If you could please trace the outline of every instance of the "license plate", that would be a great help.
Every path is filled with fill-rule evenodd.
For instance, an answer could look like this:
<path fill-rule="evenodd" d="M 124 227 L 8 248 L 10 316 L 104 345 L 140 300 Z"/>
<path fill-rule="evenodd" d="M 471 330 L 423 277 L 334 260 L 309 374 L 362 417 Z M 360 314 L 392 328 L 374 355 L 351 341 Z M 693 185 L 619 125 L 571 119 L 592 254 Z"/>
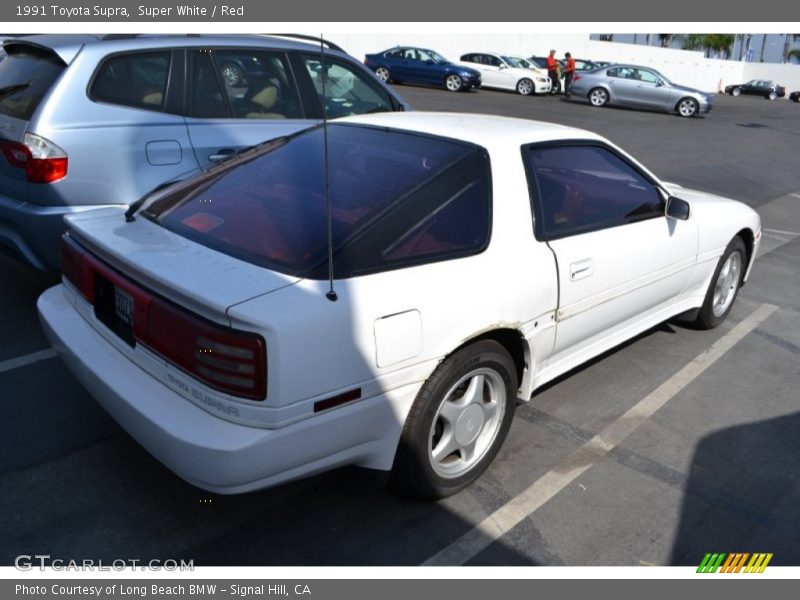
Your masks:
<path fill-rule="evenodd" d="M 133 322 L 134 301 L 133 297 L 118 287 L 114 286 L 114 291 L 115 299 L 114 303 L 115 313 L 118 318 L 128 326 L 132 326 Z"/>
<path fill-rule="evenodd" d="M 136 345 L 133 333 L 133 318 L 135 305 L 133 296 L 118 287 L 97 272 L 95 276 L 95 289 L 94 308 L 96 317 L 114 333 L 132 347 Z"/>

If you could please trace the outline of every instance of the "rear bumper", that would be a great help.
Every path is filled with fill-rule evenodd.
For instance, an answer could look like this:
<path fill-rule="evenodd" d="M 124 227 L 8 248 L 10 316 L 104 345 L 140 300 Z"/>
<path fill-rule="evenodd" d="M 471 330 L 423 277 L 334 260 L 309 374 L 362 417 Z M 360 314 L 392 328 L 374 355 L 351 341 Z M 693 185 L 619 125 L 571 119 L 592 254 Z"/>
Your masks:
<path fill-rule="evenodd" d="M 45 291 L 37 302 L 43 329 L 54 347 L 76 377 L 117 422 L 154 456 L 178 475 L 193 485 L 217 493 L 240 493 L 275 485 L 347 464 L 390 470 L 404 422 L 419 387 L 416 383 L 276 429 L 263 429 L 223 420 L 191 403 L 134 364 L 106 341 L 74 308 L 66 296 L 71 293 L 60 285 Z"/>
<path fill-rule="evenodd" d="M 66 228 L 63 219 L 65 215 L 105 207 L 103 206 L 42 206 L 9 198 L 0 193 L 0 243 L 29 265 L 40 270 L 59 270 L 59 248 L 60 238 Z"/>

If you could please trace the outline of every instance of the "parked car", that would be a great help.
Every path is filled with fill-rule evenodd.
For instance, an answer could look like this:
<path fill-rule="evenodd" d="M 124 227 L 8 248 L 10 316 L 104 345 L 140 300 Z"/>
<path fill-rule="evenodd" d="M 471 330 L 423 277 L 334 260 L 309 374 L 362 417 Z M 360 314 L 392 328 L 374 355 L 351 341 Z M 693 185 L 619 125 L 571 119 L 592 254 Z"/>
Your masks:
<path fill-rule="evenodd" d="M 483 87 L 511 90 L 515 91 L 522 95 L 529 95 L 537 93 L 549 93 L 552 84 L 546 73 L 537 68 L 532 68 L 532 64 L 524 59 L 492 53 L 470 52 L 459 57 L 462 63 L 480 72 Z"/>
<path fill-rule="evenodd" d="M 443 87 L 452 92 L 464 91 L 480 87 L 482 83 L 481 75 L 478 70 L 451 62 L 433 50 L 413 47 L 396 47 L 374 54 L 365 55 L 365 65 L 374 71 L 378 79 L 384 82 L 424 84 Z"/>
<path fill-rule="evenodd" d="M 769 80 L 752 80 L 743 84 L 728 85 L 724 89 L 725 93 L 734 96 L 738 96 L 742 94 L 751 95 L 757 95 L 772 100 L 777 98 L 781 98 L 785 96 L 786 90 L 784 86 L 780 86 L 773 81 Z"/>
<path fill-rule="evenodd" d="M 564 74 L 565 64 L 565 60 L 557 60 L 558 66 L 558 84 L 556 89 L 553 93 L 561 92 L 564 88 L 565 84 L 565 79 Z M 591 71 L 597 68 L 597 65 L 591 61 L 583 59 L 575 59 L 576 65 L 576 72 Z M 538 67 L 544 70 L 546 77 L 547 75 L 547 57 L 532 56 L 528 59 Z"/>
<path fill-rule="evenodd" d="M 792 101 L 796 102 L 800 102 L 800 91 L 795 91 L 790 94 L 789 99 Z"/>
<path fill-rule="evenodd" d="M 576 75 L 571 89 L 573 98 L 586 98 L 594 106 L 599 107 L 610 104 L 635 108 L 673 112 L 683 117 L 689 117 L 708 112 L 713 108 L 714 100 L 713 96 L 696 89 L 676 84 L 654 69 L 632 65 L 615 65 Z"/>
<path fill-rule="evenodd" d="M 253 144 L 298 131 L 320 120 L 324 109 L 331 118 L 356 113 L 409 108 L 402 98 L 382 84 L 361 64 L 331 44 L 324 50 L 327 84 L 323 107 L 320 45 L 260 36 L 137 36 L 41 35 L 4 41 L 7 55 L 0 68 L 0 246 L 38 269 L 58 268 L 58 249 L 64 215 L 105 205 L 127 205 L 166 181 L 207 166 Z M 226 73 L 227 66 L 250 64 L 236 81 Z"/>
<path fill-rule="evenodd" d="M 63 283 L 45 292 L 37 302 L 44 330 L 75 375 L 128 432 L 168 467 L 194 485 L 219 493 L 236 493 L 269 486 L 347 464 L 392 471 L 391 484 L 422 497 L 437 498 L 457 492 L 475 480 L 496 455 L 508 431 L 517 401 L 529 401 L 533 391 L 569 370 L 673 316 L 694 309 L 698 327 L 714 328 L 726 318 L 757 254 L 761 232 L 759 215 L 744 204 L 666 183 L 612 143 L 591 132 L 545 123 L 485 115 L 440 113 L 387 113 L 352 117 L 269 143 L 154 195 L 129 210 L 127 220 L 118 207 L 69 216 L 63 247 Z"/>

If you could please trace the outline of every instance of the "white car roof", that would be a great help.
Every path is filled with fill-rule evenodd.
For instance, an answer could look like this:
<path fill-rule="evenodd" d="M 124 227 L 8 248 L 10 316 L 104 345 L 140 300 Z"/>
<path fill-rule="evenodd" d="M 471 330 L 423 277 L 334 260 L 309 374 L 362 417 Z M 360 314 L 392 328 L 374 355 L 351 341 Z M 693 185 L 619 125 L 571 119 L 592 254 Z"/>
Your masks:
<path fill-rule="evenodd" d="M 606 140 L 600 136 L 590 131 L 547 122 L 491 115 L 464 113 L 412 111 L 406 112 L 378 113 L 354 116 L 338 119 L 337 122 L 361 123 L 369 125 L 396 128 L 457 139 L 485 146 L 500 144 L 520 145 L 554 140 L 581 139 Z"/>

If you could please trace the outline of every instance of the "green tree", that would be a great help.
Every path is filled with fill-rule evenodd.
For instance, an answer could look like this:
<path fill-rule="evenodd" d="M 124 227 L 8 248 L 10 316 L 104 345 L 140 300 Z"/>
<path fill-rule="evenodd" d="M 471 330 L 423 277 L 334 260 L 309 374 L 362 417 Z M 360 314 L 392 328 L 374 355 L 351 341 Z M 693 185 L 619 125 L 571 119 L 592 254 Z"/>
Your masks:
<path fill-rule="evenodd" d="M 707 58 L 713 52 L 721 55 L 725 58 L 729 58 L 735 38 L 734 34 L 688 34 L 680 37 L 682 48 L 688 50 L 703 50 Z"/>
<path fill-rule="evenodd" d="M 661 33 L 663 34 L 658 34 L 659 41 L 661 47 L 665 48 L 669 47 L 673 37 L 673 34 L 665 34 Z"/>
<path fill-rule="evenodd" d="M 800 63 L 800 48 L 796 48 L 791 50 L 787 53 L 787 61 L 793 58 L 796 58 Z"/>
<path fill-rule="evenodd" d="M 796 40 L 800 38 L 800 34 L 785 34 L 785 40 L 783 54 L 783 62 L 786 63 L 789 61 L 790 55 L 794 51 L 790 50 L 791 46 Z"/>

